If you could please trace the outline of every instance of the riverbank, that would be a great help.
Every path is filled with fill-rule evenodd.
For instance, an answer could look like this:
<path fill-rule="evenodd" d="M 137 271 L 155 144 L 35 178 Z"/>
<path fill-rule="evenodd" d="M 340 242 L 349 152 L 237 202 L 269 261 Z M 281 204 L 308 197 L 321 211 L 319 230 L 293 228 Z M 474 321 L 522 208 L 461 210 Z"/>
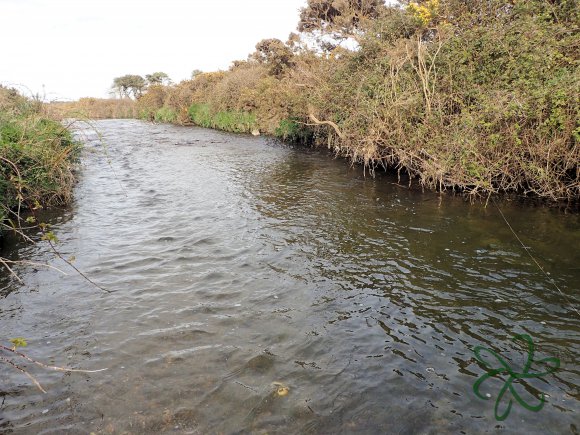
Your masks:
<path fill-rule="evenodd" d="M 73 167 L 80 145 L 74 141 L 68 129 L 59 122 L 49 117 L 42 103 L 23 97 L 14 90 L 0 86 L 0 239 L 3 230 L 21 226 L 20 211 L 49 206 L 66 204 L 70 199 L 74 182 Z"/>
<path fill-rule="evenodd" d="M 291 34 L 287 43 L 273 38 L 261 41 L 247 60 L 234 61 L 228 71 L 196 73 L 193 78 L 174 85 L 151 85 L 137 101 L 118 100 L 120 105 L 133 104 L 133 116 L 150 121 L 197 125 L 235 132 L 260 133 L 331 150 L 364 166 L 372 173 L 378 169 L 394 170 L 418 181 L 424 188 L 456 192 L 483 198 L 502 192 L 556 202 L 578 203 L 580 199 L 580 121 L 580 101 L 577 90 L 580 85 L 580 70 L 576 53 L 579 8 L 568 1 L 554 6 L 542 1 L 517 1 L 506 8 L 502 2 L 490 2 L 487 7 L 450 2 L 442 6 L 431 0 L 403 7 L 384 6 L 356 24 L 354 31 L 333 37 L 351 39 L 359 49 L 349 50 L 320 42 L 315 48 L 303 41 L 315 31 L 301 23 L 302 35 Z M 339 14 L 320 28 L 335 30 Z"/>

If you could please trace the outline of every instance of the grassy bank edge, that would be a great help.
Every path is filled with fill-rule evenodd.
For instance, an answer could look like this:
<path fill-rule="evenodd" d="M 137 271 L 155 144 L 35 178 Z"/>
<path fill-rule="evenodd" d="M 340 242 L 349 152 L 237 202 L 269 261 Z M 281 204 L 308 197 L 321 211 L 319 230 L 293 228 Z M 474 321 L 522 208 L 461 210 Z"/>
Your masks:
<path fill-rule="evenodd" d="M 42 103 L 22 96 L 12 89 L 0 87 L 0 240 L 7 231 L 37 224 L 31 216 L 26 222 L 22 220 L 21 212 L 46 207 L 64 205 L 70 201 L 75 180 L 74 167 L 79 155 L 81 144 L 74 139 L 70 130 L 71 126 L 50 117 Z"/>

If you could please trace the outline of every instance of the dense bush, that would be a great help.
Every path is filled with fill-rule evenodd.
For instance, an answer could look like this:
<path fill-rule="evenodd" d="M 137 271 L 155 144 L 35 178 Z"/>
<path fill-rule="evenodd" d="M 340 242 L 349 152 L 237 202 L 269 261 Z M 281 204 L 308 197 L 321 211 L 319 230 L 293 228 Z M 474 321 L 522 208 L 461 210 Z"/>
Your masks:
<path fill-rule="evenodd" d="M 41 204 L 48 205 L 61 204 L 69 200 L 74 178 L 72 171 L 72 164 L 78 152 L 78 144 L 74 142 L 68 129 L 60 123 L 47 117 L 42 104 L 22 97 L 16 91 L 0 87 L 0 224 L 15 207 L 25 208 Z"/>
<path fill-rule="evenodd" d="M 370 2 L 368 11 L 358 2 L 309 1 L 301 16 L 300 28 L 320 43 L 311 49 L 294 33 L 286 43 L 273 39 L 261 40 L 246 61 L 235 61 L 228 71 L 196 74 L 194 78 L 173 86 L 153 86 L 136 102 L 143 119 L 187 123 L 239 132 L 258 131 L 287 139 L 329 148 L 373 169 L 381 166 L 406 172 L 427 187 L 485 195 L 499 191 L 531 194 L 552 200 L 578 200 L 580 196 L 579 102 L 580 74 L 578 54 L 580 16 L 578 2 L 537 0 L 435 0 L 401 1 L 399 6 L 384 6 L 380 0 Z M 349 39 L 359 44 L 356 50 L 343 49 L 338 42 Z"/>
<path fill-rule="evenodd" d="M 475 193 L 493 192 L 497 190 L 529 192 L 552 199 L 578 198 L 580 191 L 578 133 L 578 88 L 580 77 L 577 62 L 569 53 L 577 38 L 566 26 L 528 9 L 515 7 L 510 16 L 457 32 L 448 22 L 426 32 L 417 21 L 413 34 L 409 36 L 410 24 L 404 24 L 408 11 L 392 11 L 374 22 L 375 30 L 366 33 L 360 50 L 335 65 L 325 88 L 315 93 L 315 101 L 323 116 L 337 123 L 345 135 L 335 147 L 357 160 L 373 166 L 379 163 L 404 169 L 428 186 L 438 188 L 456 188 Z"/>

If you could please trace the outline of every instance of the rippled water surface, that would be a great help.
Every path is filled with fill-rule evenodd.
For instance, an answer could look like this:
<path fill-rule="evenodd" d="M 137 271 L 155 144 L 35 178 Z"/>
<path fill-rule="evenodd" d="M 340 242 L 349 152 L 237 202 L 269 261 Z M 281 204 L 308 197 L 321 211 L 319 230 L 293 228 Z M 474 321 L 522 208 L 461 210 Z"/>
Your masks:
<path fill-rule="evenodd" d="M 388 177 L 365 178 L 361 170 L 323 153 L 289 147 L 265 139 L 231 135 L 203 129 L 148 124 L 135 121 L 100 121 L 95 124 L 104 142 L 90 128 L 83 133 L 87 142 L 72 207 L 45 215 L 59 240 L 58 251 L 109 293 L 99 290 L 73 271 L 40 242 L 34 246 L 8 239 L 2 256 L 45 262 L 68 273 L 25 264 L 15 267 L 24 284 L 0 271 L 0 322 L 3 339 L 19 336 L 29 339 L 28 355 L 53 365 L 109 370 L 93 374 L 50 372 L 20 360 L 48 391 L 43 395 L 22 373 L 0 363 L 0 432 L 29 433 L 440 433 L 578 433 L 580 318 L 577 314 L 580 276 L 580 216 L 555 210 L 502 203 L 500 209 L 549 276 L 542 274 L 494 207 L 395 186 Z M 480 386 L 486 401 L 475 396 L 472 385 L 487 371 L 473 356 L 477 345 L 493 350 L 521 373 L 528 353 L 523 341 L 511 341 L 515 334 L 529 334 L 535 345 L 534 361 L 557 356 L 561 369 L 544 377 L 513 382 L 514 392 L 532 406 L 544 392 L 546 405 L 536 412 L 525 409 L 508 389 L 499 402 L 500 414 L 513 402 L 509 416 L 503 422 L 494 418 L 494 407 L 508 376 L 495 375 Z M 546 366 L 535 362 L 528 372 L 545 372 Z M 499 364 L 488 352 L 482 352 L 493 366 Z"/>

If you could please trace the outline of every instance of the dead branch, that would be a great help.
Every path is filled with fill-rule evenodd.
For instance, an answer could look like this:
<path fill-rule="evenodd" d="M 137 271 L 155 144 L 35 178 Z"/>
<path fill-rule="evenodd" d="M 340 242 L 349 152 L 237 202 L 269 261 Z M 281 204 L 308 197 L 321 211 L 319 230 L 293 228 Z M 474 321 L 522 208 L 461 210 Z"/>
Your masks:
<path fill-rule="evenodd" d="M 10 360 L 4 357 L 0 356 L 0 361 L 2 361 L 12 366 L 26 375 L 40 390 L 41 391 L 46 394 L 46 392 L 37 380 L 28 372 L 24 369 L 20 367 Z"/>
<path fill-rule="evenodd" d="M 43 368 L 58 371 L 73 372 L 90 373 L 94 373 L 104 371 L 108 368 L 103 369 L 93 370 L 86 370 L 69 368 L 69 367 L 50 366 L 38 361 L 31 358 L 26 355 L 11 348 L 0 344 L 0 349 L 10 352 L 18 356 Z"/>
<path fill-rule="evenodd" d="M 309 108 L 309 119 L 313 121 L 314 124 L 305 124 L 308 125 L 327 125 L 331 126 L 339 137 L 340 139 L 344 139 L 345 138 L 344 134 L 340 131 L 339 127 L 333 122 L 328 120 L 322 121 L 318 120 L 313 113 L 313 112 L 312 108 Z"/>

